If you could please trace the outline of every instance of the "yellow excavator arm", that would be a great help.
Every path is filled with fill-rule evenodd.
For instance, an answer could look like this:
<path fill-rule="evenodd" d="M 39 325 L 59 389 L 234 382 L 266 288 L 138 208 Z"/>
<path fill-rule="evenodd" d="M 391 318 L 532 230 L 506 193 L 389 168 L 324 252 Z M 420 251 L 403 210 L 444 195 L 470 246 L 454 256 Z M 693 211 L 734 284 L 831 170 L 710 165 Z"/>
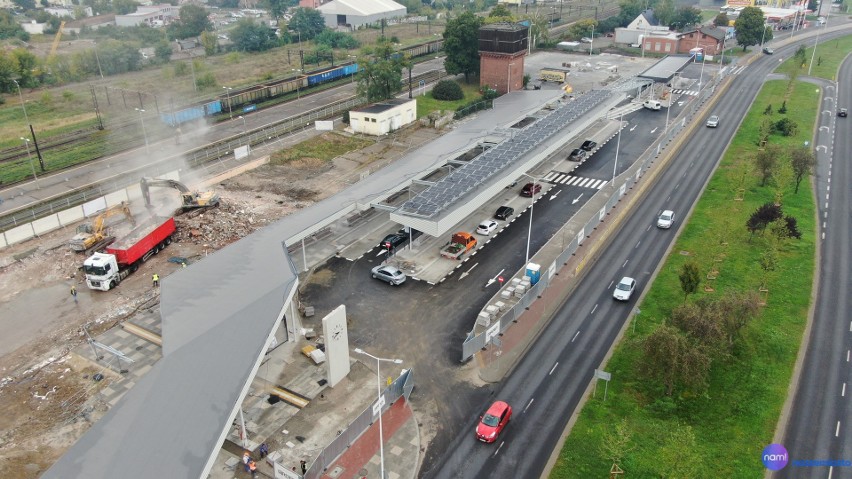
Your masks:
<path fill-rule="evenodd" d="M 128 202 L 122 202 L 106 209 L 95 217 L 92 223 L 85 223 L 78 226 L 77 233 L 70 241 L 70 246 L 73 251 L 84 252 L 95 246 L 106 238 L 106 222 L 109 218 L 120 215 L 124 215 L 135 227 L 135 220 L 129 208 Z"/>

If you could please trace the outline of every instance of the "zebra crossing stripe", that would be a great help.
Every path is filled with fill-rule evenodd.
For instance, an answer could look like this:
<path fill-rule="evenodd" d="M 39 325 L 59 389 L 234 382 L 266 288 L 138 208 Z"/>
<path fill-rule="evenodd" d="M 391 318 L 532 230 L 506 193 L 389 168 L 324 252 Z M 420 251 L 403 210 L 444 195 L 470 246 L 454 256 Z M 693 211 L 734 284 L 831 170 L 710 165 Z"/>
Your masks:
<path fill-rule="evenodd" d="M 564 179 L 569 175 L 561 173 L 551 181 L 555 182 L 553 183 L 562 183 Z"/>
<path fill-rule="evenodd" d="M 559 172 L 552 171 L 542 179 L 545 181 L 550 181 L 555 177 L 559 175 Z"/>
<path fill-rule="evenodd" d="M 554 184 L 560 184 L 600 190 L 609 182 L 605 180 L 575 176 L 568 173 L 554 171 L 545 176 L 544 180 Z"/>

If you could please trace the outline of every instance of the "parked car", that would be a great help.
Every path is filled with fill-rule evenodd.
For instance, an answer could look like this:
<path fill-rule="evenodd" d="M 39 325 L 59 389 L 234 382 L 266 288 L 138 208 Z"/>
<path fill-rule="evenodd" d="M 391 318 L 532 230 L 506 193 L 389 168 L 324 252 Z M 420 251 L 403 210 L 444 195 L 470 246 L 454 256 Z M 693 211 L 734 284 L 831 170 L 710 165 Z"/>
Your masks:
<path fill-rule="evenodd" d="M 661 108 L 661 102 L 660 102 L 656 100 L 647 100 L 643 103 L 643 107 L 650 110 L 659 111 Z"/>
<path fill-rule="evenodd" d="M 506 206 L 500 206 L 496 211 L 494 215 L 494 219 L 504 220 L 504 221 L 514 214 L 514 209 L 510 207 Z"/>
<path fill-rule="evenodd" d="M 766 47 L 762 49 L 762 50 L 764 54 L 770 55 L 774 54 L 774 50 L 772 48 Z"/>
<path fill-rule="evenodd" d="M 713 115 L 708 118 L 706 125 L 708 127 L 715 128 L 718 126 L 719 122 L 719 118 L 717 115 Z"/>
<path fill-rule="evenodd" d="M 497 229 L 498 225 L 497 221 L 491 220 L 483 220 L 478 226 L 476 230 L 477 234 L 485 235 L 487 236 Z"/>
<path fill-rule="evenodd" d="M 538 194 L 541 190 L 541 184 L 537 183 L 527 183 L 523 188 L 521 192 L 521 196 L 531 197 L 535 194 Z"/>
<path fill-rule="evenodd" d="M 583 43 L 592 43 L 592 39 L 588 37 L 582 37 L 580 41 Z"/>
<path fill-rule="evenodd" d="M 569 162 L 570 161 L 581 161 L 586 158 L 587 152 L 587 151 L 581 148 L 577 148 L 573 150 L 572 151 L 568 157 Z"/>
<path fill-rule="evenodd" d="M 382 249 L 389 249 L 387 244 L 390 244 L 390 249 L 395 249 L 398 247 L 403 245 L 408 240 L 408 236 L 403 233 L 393 233 L 388 235 L 379 242 L 378 246 Z"/>
<path fill-rule="evenodd" d="M 616 286 L 613 294 L 613 298 L 620 301 L 628 301 L 630 298 L 635 288 L 636 283 L 634 279 L 629 277 L 623 277 Z"/>
<path fill-rule="evenodd" d="M 840 108 L 837 113 L 837 116 L 846 118 L 848 113 L 847 108 Z"/>
<path fill-rule="evenodd" d="M 480 421 L 476 429 L 476 436 L 478 440 L 488 443 L 493 443 L 508 423 L 512 414 L 512 409 L 510 405 L 502 401 L 495 401 L 489 408 L 483 416 L 481 416 Z"/>
<path fill-rule="evenodd" d="M 664 210 L 658 218 L 657 223 L 657 227 L 664 229 L 670 228 L 673 224 L 675 219 L 675 213 L 671 210 Z"/>
<path fill-rule="evenodd" d="M 594 141 L 590 140 L 585 140 L 581 146 L 581 150 L 582 149 L 586 151 L 592 151 L 597 145 L 598 144 Z"/>
<path fill-rule="evenodd" d="M 403 272 L 394 266 L 390 265 L 381 265 L 373 268 L 371 271 L 372 278 L 384 281 L 394 286 L 397 286 L 405 282 L 406 276 Z"/>

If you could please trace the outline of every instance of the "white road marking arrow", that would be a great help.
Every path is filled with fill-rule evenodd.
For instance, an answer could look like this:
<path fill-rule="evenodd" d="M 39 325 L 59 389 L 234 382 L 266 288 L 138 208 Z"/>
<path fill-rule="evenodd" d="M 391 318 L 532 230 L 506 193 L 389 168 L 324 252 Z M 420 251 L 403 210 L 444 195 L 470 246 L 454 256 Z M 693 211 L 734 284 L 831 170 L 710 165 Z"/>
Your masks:
<path fill-rule="evenodd" d="M 486 284 L 486 288 L 495 282 L 497 282 L 497 278 L 505 271 L 505 269 L 501 269 L 494 277 L 489 279 Z"/>
<path fill-rule="evenodd" d="M 462 280 L 463 278 L 470 274 L 470 273 L 478 264 L 479 263 L 475 263 L 470 269 L 460 275 L 458 281 Z"/>
<path fill-rule="evenodd" d="M 572 205 L 577 203 L 578 202 L 579 202 L 582 197 L 584 193 L 581 193 L 578 197 L 573 200 L 572 201 Z"/>

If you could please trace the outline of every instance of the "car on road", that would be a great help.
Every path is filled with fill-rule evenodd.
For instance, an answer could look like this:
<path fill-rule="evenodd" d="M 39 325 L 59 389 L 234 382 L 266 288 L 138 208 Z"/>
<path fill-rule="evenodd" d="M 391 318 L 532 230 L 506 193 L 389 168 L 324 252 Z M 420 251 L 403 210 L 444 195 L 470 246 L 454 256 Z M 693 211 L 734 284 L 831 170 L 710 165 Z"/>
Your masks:
<path fill-rule="evenodd" d="M 669 229 L 673 224 L 675 220 L 675 213 L 671 210 L 664 210 L 658 218 L 657 223 L 657 227 L 664 229 Z"/>
<path fill-rule="evenodd" d="M 592 39 L 588 37 L 582 37 L 580 41 L 583 43 L 592 43 Z"/>
<path fill-rule="evenodd" d="M 400 246 L 404 244 L 408 240 L 408 236 L 403 233 L 392 233 L 383 238 L 378 244 L 379 248 L 384 249 L 395 249 Z M 388 244 L 390 244 L 390 248 L 388 248 Z"/>
<path fill-rule="evenodd" d="M 397 286 L 405 282 L 406 276 L 403 272 L 396 267 L 391 265 L 382 265 L 374 267 L 371 271 L 372 278 L 384 281 L 394 286 Z"/>
<path fill-rule="evenodd" d="M 593 150 L 597 145 L 598 144 L 594 141 L 590 140 L 585 140 L 581 146 L 581 150 L 582 149 L 589 152 Z"/>
<path fill-rule="evenodd" d="M 497 222 L 493 220 L 483 220 L 478 226 L 475 233 L 487 236 L 496 230 L 498 226 Z"/>
<path fill-rule="evenodd" d="M 718 126 L 719 122 L 719 118 L 717 115 L 713 115 L 708 118 L 708 119 L 706 123 L 706 126 L 711 128 L 715 128 Z"/>
<path fill-rule="evenodd" d="M 570 161 L 581 161 L 586 158 L 587 152 L 587 151 L 581 148 L 577 148 L 573 150 L 572 151 L 568 157 L 569 162 Z"/>
<path fill-rule="evenodd" d="M 526 183 L 521 192 L 521 196 L 531 197 L 535 194 L 538 194 L 541 190 L 541 184 L 537 183 Z"/>
<path fill-rule="evenodd" d="M 493 443 L 508 423 L 512 414 L 512 409 L 510 405 L 503 401 L 495 401 L 489 408 L 483 416 L 481 416 L 480 421 L 476 429 L 476 436 L 478 440 L 487 443 Z"/>
<path fill-rule="evenodd" d="M 634 279 L 630 277 L 623 277 L 616 286 L 613 295 L 613 299 L 621 301 L 628 301 L 630 298 L 635 288 L 636 283 Z"/>
<path fill-rule="evenodd" d="M 661 108 L 661 102 L 660 102 L 656 100 L 646 100 L 643 104 L 643 108 L 655 111 L 659 111 Z"/>
<path fill-rule="evenodd" d="M 496 211 L 494 215 L 494 219 L 504 220 L 504 221 L 514 214 L 514 208 L 507 206 L 500 206 Z"/>
<path fill-rule="evenodd" d="M 766 47 L 762 49 L 762 50 L 764 54 L 770 55 L 774 54 L 774 50 L 772 48 Z"/>
<path fill-rule="evenodd" d="M 847 117 L 848 112 L 847 108 L 840 108 L 837 113 L 837 116 L 840 117 Z"/>

